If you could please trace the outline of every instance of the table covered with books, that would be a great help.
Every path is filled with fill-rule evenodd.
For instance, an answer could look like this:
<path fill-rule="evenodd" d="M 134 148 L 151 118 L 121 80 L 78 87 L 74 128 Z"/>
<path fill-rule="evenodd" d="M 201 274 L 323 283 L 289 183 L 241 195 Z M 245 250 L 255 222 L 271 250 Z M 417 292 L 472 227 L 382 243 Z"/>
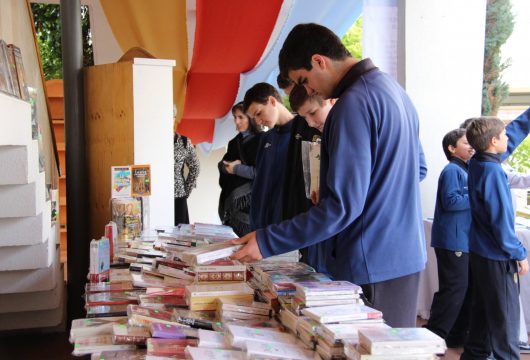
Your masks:
<path fill-rule="evenodd" d="M 363 304 L 361 287 L 345 281 L 332 281 L 325 275 L 298 261 L 299 252 L 285 254 L 250 264 L 243 264 L 229 258 L 241 245 L 232 245 L 228 239 L 236 237 L 231 228 L 219 225 L 195 224 L 144 231 L 124 238 L 123 231 L 115 242 L 116 231 L 105 231 L 112 239 L 102 238 L 91 243 L 91 265 L 87 279 L 85 299 L 86 318 L 72 320 L 70 340 L 74 345 L 73 355 L 91 355 L 93 359 L 349 359 L 378 354 L 386 359 L 410 359 L 413 353 L 415 358 L 434 359 L 446 350 L 444 340 L 423 328 L 395 329 L 387 325 L 381 312 Z"/>
<path fill-rule="evenodd" d="M 434 249 L 430 246 L 431 240 L 432 219 L 425 219 L 424 224 L 427 254 L 427 259 L 426 269 L 420 274 L 420 286 L 418 300 L 418 315 L 425 319 L 429 318 L 431 304 L 434 294 L 438 289 L 437 264 Z M 525 320 L 527 328 L 530 329 L 530 274 L 520 277 L 520 291 L 522 303 L 522 309 L 524 312 Z M 524 219 L 517 218 L 516 223 L 516 232 L 519 239 L 526 248 L 530 251 L 530 228 Z"/>

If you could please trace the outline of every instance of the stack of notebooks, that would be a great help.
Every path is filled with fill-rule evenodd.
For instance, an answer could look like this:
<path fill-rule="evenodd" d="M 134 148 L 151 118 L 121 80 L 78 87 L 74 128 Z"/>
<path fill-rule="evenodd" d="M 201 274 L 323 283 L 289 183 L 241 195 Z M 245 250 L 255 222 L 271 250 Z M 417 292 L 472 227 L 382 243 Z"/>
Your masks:
<path fill-rule="evenodd" d="M 359 330 L 359 343 L 356 345 L 347 341 L 345 348 L 345 354 L 348 359 L 371 360 L 425 360 L 438 359 L 437 354 L 444 354 L 446 350 L 446 345 L 444 340 L 435 334 L 424 328 L 367 328 Z"/>

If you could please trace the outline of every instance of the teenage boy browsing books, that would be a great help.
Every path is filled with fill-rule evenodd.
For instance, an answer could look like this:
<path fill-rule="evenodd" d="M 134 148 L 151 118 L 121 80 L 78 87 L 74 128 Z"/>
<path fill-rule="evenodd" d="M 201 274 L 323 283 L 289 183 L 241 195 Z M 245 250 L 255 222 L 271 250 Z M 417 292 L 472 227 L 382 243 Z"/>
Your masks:
<path fill-rule="evenodd" d="M 467 141 L 465 129 L 455 129 L 446 134 L 442 141 L 443 150 L 449 162 L 442 171 L 439 177 L 434 217 L 431 236 L 431 245 L 435 251 L 438 267 L 439 290 L 434 296 L 429 320 L 425 327 L 446 340 L 447 346 L 452 347 L 463 346 L 469 324 L 469 313 L 470 297 L 468 293 L 469 255 L 469 230 L 471 222 L 471 216 L 468 192 L 468 160 L 473 156 L 474 151 Z"/>
<path fill-rule="evenodd" d="M 506 175 L 501 166 L 501 154 L 507 151 L 508 139 L 502 120 L 492 117 L 481 117 L 473 120 L 467 129 L 466 134 L 468 141 L 478 153 L 469 161 L 468 178 L 469 195 L 472 219 L 469 242 L 471 275 L 474 286 L 469 337 L 464 349 L 461 359 L 486 359 L 492 351 L 495 359 L 519 359 L 518 338 L 519 321 L 518 282 L 518 275 L 525 275 L 528 271 L 527 251 L 516 237 L 514 226 L 514 214 Z"/>
<path fill-rule="evenodd" d="M 290 91 L 289 100 L 292 110 L 304 118 L 308 125 L 309 126 L 316 129 L 322 133 L 326 119 L 333 105 L 334 101 L 333 99 L 324 99 L 316 94 L 309 96 L 306 91 L 305 87 L 296 85 Z M 314 191 L 311 194 L 311 199 L 313 204 L 317 204 L 319 199 L 319 193 Z"/>

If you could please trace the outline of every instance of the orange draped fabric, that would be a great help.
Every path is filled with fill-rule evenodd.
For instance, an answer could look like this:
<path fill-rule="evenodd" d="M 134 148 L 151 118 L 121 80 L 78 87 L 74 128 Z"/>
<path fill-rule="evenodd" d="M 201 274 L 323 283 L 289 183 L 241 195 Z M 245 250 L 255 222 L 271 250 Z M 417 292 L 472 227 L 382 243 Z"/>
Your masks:
<path fill-rule="evenodd" d="M 191 68 L 188 74 L 187 91 L 183 116 L 178 129 L 195 143 L 212 141 L 215 118 L 223 116 L 230 110 L 237 94 L 240 73 L 249 71 L 257 64 L 266 46 L 275 24 L 283 0 L 254 1 L 242 0 L 219 1 L 203 0 L 196 0 L 196 25 L 193 55 Z"/>
<path fill-rule="evenodd" d="M 173 76 L 174 101 L 181 115 L 184 106 L 186 73 L 188 68 L 187 33 L 186 24 L 186 0 L 100 0 L 103 9 L 114 34 L 121 48 L 124 52 L 133 47 L 142 47 L 158 58 L 176 60 Z"/>

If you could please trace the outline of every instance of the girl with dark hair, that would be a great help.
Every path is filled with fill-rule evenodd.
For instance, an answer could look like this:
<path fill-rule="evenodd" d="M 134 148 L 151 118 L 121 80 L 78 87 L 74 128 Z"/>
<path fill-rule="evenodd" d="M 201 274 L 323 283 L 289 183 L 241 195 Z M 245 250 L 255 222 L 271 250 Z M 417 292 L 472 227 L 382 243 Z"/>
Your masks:
<path fill-rule="evenodd" d="M 233 106 L 232 111 L 237 131 L 239 132 L 228 144 L 227 152 L 218 164 L 220 174 L 219 183 L 222 189 L 219 202 L 218 213 L 223 224 L 231 226 L 239 237 L 251 232 L 249 216 L 252 184 L 254 178 L 256 157 L 261 132 L 253 120 L 247 116 L 243 110 L 243 103 L 241 102 Z"/>

